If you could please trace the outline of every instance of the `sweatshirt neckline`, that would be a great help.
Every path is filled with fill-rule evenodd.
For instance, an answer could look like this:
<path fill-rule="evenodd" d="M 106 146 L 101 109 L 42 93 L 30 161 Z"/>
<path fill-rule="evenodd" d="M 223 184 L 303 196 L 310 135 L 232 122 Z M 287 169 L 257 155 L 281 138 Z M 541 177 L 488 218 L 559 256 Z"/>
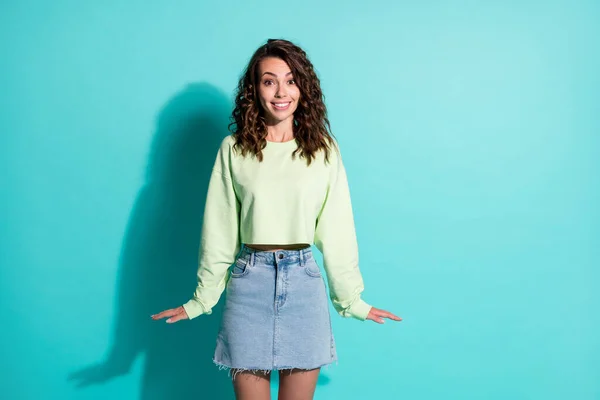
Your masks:
<path fill-rule="evenodd" d="M 266 140 L 267 144 L 267 146 L 274 147 L 279 147 L 277 148 L 284 147 L 291 147 L 292 145 L 295 146 L 297 145 L 295 136 L 293 139 L 286 141 L 282 142 Z"/>

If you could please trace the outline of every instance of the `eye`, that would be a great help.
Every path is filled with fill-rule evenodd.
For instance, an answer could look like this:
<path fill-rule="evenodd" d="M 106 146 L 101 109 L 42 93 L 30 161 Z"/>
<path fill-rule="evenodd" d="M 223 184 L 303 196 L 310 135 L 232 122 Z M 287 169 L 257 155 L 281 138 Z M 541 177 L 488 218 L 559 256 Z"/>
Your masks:
<path fill-rule="evenodd" d="M 288 81 L 288 85 L 289 84 L 295 85 L 296 83 L 294 79 L 292 79 Z"/>
<path fill-rule="evenodd" d="M 274 82 L 271 80 L 265 80 L 264 83 L 264 85 L 268 86 L 272 84 Z"/>

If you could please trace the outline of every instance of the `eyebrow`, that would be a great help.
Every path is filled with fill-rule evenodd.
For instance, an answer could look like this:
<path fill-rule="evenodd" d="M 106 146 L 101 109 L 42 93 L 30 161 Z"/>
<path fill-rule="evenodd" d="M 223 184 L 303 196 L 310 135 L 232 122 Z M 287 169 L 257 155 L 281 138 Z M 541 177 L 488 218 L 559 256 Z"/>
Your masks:
<path fill-rule="evenodd" d="M 266 74 L 267 74 L 277 77 L 277 75 L 271 72 L 267 72 L 269 71 L 265 72 L 261 75 L 261 77 L 265 75 Z M 291 70 L 290 72 L 289 72 L 284 76 L 292 75 L 292 74 Z"/>

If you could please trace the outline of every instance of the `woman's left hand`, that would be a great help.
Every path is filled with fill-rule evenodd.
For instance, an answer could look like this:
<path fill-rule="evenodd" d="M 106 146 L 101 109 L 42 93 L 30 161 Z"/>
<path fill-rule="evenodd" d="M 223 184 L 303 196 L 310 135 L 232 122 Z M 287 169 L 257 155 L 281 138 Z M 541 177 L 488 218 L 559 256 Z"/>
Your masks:
<path fill-rule="evenodd" d="M 382 324 L 385 322 L 383 318 L 388 318 L 396 321 L 400 321 L 403 319 L 385 310 L 376 308 L 372 306 L 367 317 L 367 319 L 373 320 L 375 322 Z"/>

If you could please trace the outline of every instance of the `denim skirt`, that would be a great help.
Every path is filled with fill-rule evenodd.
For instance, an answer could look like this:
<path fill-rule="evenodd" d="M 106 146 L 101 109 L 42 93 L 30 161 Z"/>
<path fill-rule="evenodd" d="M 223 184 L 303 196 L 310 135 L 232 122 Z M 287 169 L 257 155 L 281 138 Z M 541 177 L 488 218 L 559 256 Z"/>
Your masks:
<path fill-rule="evenodd" d="M 256 250 L 243 245 L 230 273 L 225 290 L 225 303 L 213 360 L 222 369 L 249 370 L 267 372 L 274 370 L 295 369 L 315 369 L 337 361 L 337 357 L 330 316 L 328 298 L 324 279 L 309 247 L 297 250 L 284 250 L 268 251 Z"/>

